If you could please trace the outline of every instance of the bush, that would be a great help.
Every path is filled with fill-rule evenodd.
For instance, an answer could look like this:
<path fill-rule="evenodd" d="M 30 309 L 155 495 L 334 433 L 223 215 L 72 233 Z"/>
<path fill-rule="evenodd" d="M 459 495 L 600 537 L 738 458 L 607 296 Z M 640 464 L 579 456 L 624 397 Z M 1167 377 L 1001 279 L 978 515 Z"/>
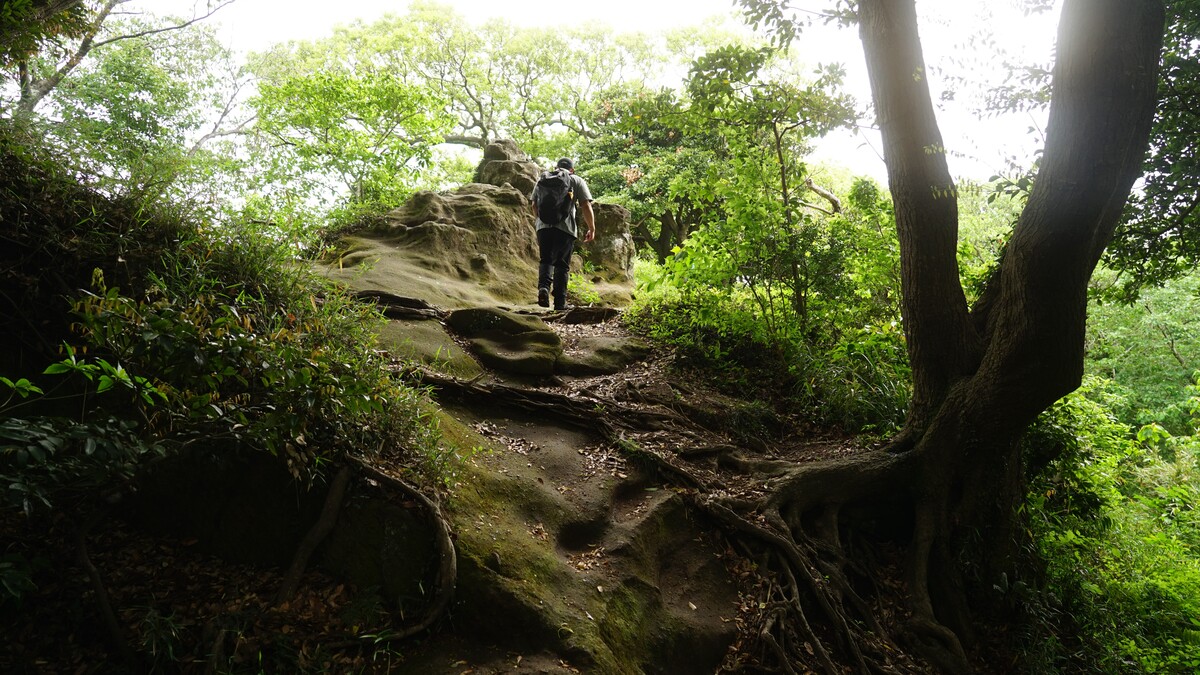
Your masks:
<path fill-rule="evenodd" d="M 1200 444 L 1167 437 L 1161 430 L 1149 429 L 1136 434 L 1101 403 L 1112 388 L 1103 380 L 1089 379 L 1081 390 L 1069 396 L 1044 413 L 1028 438 L 1032 457 L 1060 451 L 1033 479 L 1027 508 L 1038 552 L 1046 562 L 1048 613 L 1058 625 L 1048 627 L 1057 668 L 1083 672 L 1193 673 L 1200 669 L 1200 555 L 1195 546 L 1200 540 L 1200 491 L 1193 486 L 1200 477 Z M 1162 452 L 1168 441 L 1176 446 L 1173 453 Z"/>
<path fill-rule="evenodd" d="M 291 253 L 252 231 L 185 221 L 152 204 L 108 197 L 89 191 L 34 149 L 0 135 L 0 217 L 7 242 L 0 284 L 0 314 L 11 319 L 0 382 L 0 474 L 6 499 L 28 510 L 52 502 L 56 494 L 114 488 L 153 458 L 197 446 L 212 452 L 251 450 L 275 455 L 300 480 L 322 473 L 328 461 L 345 453 L 393 451 L 397 460 L 437 480 L 436 428 L 426 417 L 421 393 L 401 384 L 374 347 L 374 329 L 382 317 L 293 263 Z"/>
<path fill-rule="evenodd" d="M 720 385 L 738 396 L 767 400 L 790 412 L 800 412 L 820 423 L 840 426 L 849 430 L 883 432 L 900 426 L 909 396 L 909 373 L 902 338 L 896 325 L 889 324 L 845 332 L 839 341 L 824 347 L 796 338 L 786 339 L 764 327 L 753 308 L 722 295 L 680 297 L 669 290 L 665 293 L 641 293 L 625 319 L 630 328 L 654 340 L 674 347 L 679 364 L 709 371 Z"/>

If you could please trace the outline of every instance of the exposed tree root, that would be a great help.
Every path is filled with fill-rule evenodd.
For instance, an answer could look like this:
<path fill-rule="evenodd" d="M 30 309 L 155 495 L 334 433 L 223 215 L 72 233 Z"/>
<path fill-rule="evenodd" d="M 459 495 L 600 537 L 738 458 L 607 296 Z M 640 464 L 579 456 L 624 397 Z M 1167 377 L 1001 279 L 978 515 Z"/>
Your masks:
<path fill-rule="evenodd" d="M 427 369 L 419 369 L 416 374 L 422 384 L 431 385 L 443 394 L 474 401 L 485 401 L 492 405 L 550 414 L 554 418 L 594 431 L 640 461 L 651 465 L 683 486 L 693 488 L 701 488 L 706 484 L 702 479 L 662 455 L 640 448 L 627 440 L 623 431 L 635 429 L 661 430 L 665 428 L 676 429 L 683 433 L 690 424 L 687 420 L 673 413 L 640 410 L 606 399 L 589 400 L 560 394 L 495 383 L 483 383 L 473 380 L 463 380 L 443 375 Z M 606 413 L 597 412 L 600 405 L 605 409 Z"/>
<path fill-rule="evenodd" d="M 298 547 L 275 599 L 275 604 L 280 605 L 289 601 L 294 597 L 302 575 L 307 567 L 308 561 L 314 551 L 334 528 L 351 478 L 351 469 L 347 466 L 343 466 L 332 479 L 321 514 L 317 521 L 310 529 Z"/>
<path fill-rule="evenodd" d="M 938 511 L 919 497 L 925 459 L 919 452 L 865 451 L 847 458 L 801 463 L 755 458 L 733 444 L 698 440 L 693 447 L 680 447 L 669 455 L 642 448 L 627 440 L 631 432 L 667 428 L 682 431 L 698 426 L 697 422 L 675 412 L 646 411 L 610 399 L 577 397 L 501 384 L 466 381 L 422 370 L 416 371 L 423 384 L 432 385 L 440 396 L 451 396 L 494 407 L 507 407 L 536 412 L 592 430 L 622 449 L 630 458 L 654 467 L 663 478 L 685 488 L 684 497 L 698 510 L 724 526 L 731 540 L 742 542 L 740 549 L 765 553 L 760 570 L 775 579 L 767 596 L 760 599 L 761 615 L 756 633 L 749 636 L 759 643 L 764 667 L 795 673 L 806 669 L 841 674 L 847 664 L 856 672 L 887 674 L 926 672 L 930 666 L 948 674 L 969 671 L 969 662 L 956 633 L 938 620 L 931 585 L 944 570 L 946 524 L 933 516 Z M 903 531 L 889 533 L 908 549 L 904 589 L 883 589 L 872 581 L 878 572 L 857 562 L 844 541 L 846 535 L 855 533 L 863 512 L 880 513 L 908 525 L 866 526 L 866 537 L 850 536 L 851 541 L 868 541 L 876 534 L 871 527 Z M 753 498 L 725 493 L 724 483 L 675 460 L 690 462 L 716 457 L 716 468 L 751 477 L 766 487 L 765 493 Z M 928 661 L 924 666 L 907 657 L 905 646 Z M 893 617 L 885 623 L 878 617 L 885 607 Z M 864 586 L 872 592 L 867 598 L 858 591 Z"/>
<path fill-rule="evenodd" d="M 452 601 L 457 580 L 457 560 L 450 528 L 448 520 L 437 503 L 419 490 L 402 479 L 390 475 L 356 457 L 353 461 L 364 476 L 392 488 L 399 490 L 415 500 L 425 508 L 433 522 L 436 532 L 436 543 L 439 560 L 439 566 L 437 574 L 437 588 L 434 599 L 420 621 L 400 630 L 388 637 L 392 641 L 400 641 L 426 631 L 436 624 L 446 613 Z"/>
<path fill-rule="evenodd" d="M 457 581 L 457 559 L 449 522 L 438 503 L 404 480 L 391 475 L 359 458 L 353 457 L 334 475 L 320 516 L 299 546 L 275 599 L 276 606 L 286 602 L 294 596 L 308 561 L 314 551 L 333 529 L 355 470 L 365 478 L 400 492 L 419 503 L 428 514 L 434 526 L 438 559 L 437 582 L 434 598 L 419 621 L 388 635 L 386 641 L 401 641 L 427 631 L 445 616 L 452 602 Z M 361 643 L 361 638 L 354 637 L 338 642 L 324 643 L 326 648 L 335 649 L 355 646 Z M 221 647 L 224 631 L 218 635 L 217 647 Z M 381 638 L 373 638 L 377 643 Z"/>

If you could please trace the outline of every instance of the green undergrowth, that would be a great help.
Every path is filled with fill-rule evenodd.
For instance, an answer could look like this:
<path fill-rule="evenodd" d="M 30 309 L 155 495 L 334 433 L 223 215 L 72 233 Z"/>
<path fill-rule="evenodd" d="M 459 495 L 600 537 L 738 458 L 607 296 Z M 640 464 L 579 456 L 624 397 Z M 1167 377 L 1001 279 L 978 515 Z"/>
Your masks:
<path fill-rule="evenodd" d="M 1173 437 L 1154 425 L 1137 430 L 1119 421 L 1113 411 L 1123 404 L 1114 398 L 1112 382 L 1090 378 L 1081 390 L 1062 400 L 1043 415 L 1026 440 L 1034 458 L 1049 451 L 1063 453 L 1036 474 L 1026 507 L 1038 552 L 1045 562 L 1046 590 L 1030 607 L 1033 618 L 1042 625 L 1028 655 L 1030 669 L 1040 672 L 1125 673 L 1200 673 L 1200 487 L 1200 437 Z M 1200 402 L 1194 389 L 1189 405 L 1194 415 L 1200 412 Z"/>
<path fill-rule="evenodd" d="M 298 480 L 307 481 L 326 472 L 328 464 L 344 453 L 387 453 L 428 480 L 440 480 L 436 427 L 422 407 L 423 393 L 401 384 L 373 345 L 381 316 L 311 274 L 278 245 L 238 226 L 219 227 L 183 218 L 175 206 L 90 190 L 86 178 L 69 174 L 31 142 L 7 127 L 0 129 L 0 226 L 4 242 L 0 272 L 0 315 L 7 326 L 0 364 L 0 474 L 4 502 L 28 512 L 54 506 L 57 500 L 120 492 L 148 462 L 182 451 L 266 453 L 278 459 Z"/>
<path fill-rule="evenodd" d="M 835 331 L 795 331 L 764 321 L 760 310 L 748 295 L 727 289 L 682 292 L 664 283 L 645 283 L 645 276 L 657 274 L 643 262 L 639 267 L 639 292 L 625 319 L 631 330 L 675 349 L 678 364 L 712 374 L 712 380 L 731 394 L 769 402 L 786 413 L 800 414 L 818 423 L 837 426 L 855 432 L 885 433 L 899 427 L 909 398 L 909 370 L 900 328 L 892 322 L 842 327 Z"/>

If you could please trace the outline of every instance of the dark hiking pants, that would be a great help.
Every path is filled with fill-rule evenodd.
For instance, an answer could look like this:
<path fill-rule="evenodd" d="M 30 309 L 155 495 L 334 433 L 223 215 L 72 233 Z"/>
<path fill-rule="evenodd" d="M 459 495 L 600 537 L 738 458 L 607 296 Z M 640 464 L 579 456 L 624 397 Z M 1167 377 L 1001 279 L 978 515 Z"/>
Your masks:
<path fill-rule="evenodd" d="M 576 239 L 565 231 L 552 227 L 548 227 L 537 231 L 540 254 L 538 288 L 552 289 L 555 306 L 559 308 L 565 305 L 571 257 Z"/>

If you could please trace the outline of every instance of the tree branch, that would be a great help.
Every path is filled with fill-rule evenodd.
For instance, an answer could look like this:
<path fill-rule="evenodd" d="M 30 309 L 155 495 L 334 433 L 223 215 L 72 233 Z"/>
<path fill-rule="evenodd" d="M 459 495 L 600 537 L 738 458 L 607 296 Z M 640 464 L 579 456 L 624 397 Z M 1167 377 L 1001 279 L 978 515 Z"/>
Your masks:
<path fill-rule="evenodd" d="M 215 13 L 226 6 L 236 1 L 234 0 L 225 0 L 225 1 L 213 7 L 206 14 L 195 17 L 182 23 L 138 32 L 130 34 L 121 35 L 94 43 L 93 48 L 99 47 L 123 40 L 134 39 L 176 30 L 182 29 L 211 17 Z M 129 0 L 121 0 L 121 2 L 126 2 Z"/>
<path fill-rule="evenodd" d="M 842 209 L 840 200 L 832 191 L 815 184 L 812 177 L 805 178 L 805 186 L 810 190 L 827 200 L 830 204 L 831 211 L 825 211 L 831 215 L 840 213 Z"/>
<path fill-rule="evenodd" d="M 1082 378 L 1088 282 L 1117 225 L 1133 183 L 1141 173 L 1155 108 L 1159 56 L 1165 19 L 1162 3 L 1142 0 L 1067 0 L 1063 7 L 1045 152 L 1027 204 L 1019 217 L 998 272 L 987 336 L 990 344 L 976 380 L 989 383 L 987 400 L 999 406 L 992 412 L 998 419 L 1008 414 L 1028 422 L 1050 403 L 1076 388 Z"/>
<path fill-rule="evenodd" d="M 100 9 L 95 20 L 91 24 L 86 35 L 71 57 L 50 76 L 40 81 L 36 82 L 30 79 L 28 88 L 22 90 L 17 109 L 22 113 L 31 113 L 38 103 L 42 100 L 71 72 L 75 69 L 92 48 L 95 37 L 114 7 L 130 0 L 106 0 Z"/>
<path fill-rule="evenodd" d="M 99 8 L 96 17 L 89 26 L 80 44 L 68 59 L 51 76 L 36 82 L 31 77 L 22 79 L 21 92 L 17 108 L 19 112 L 27 114 L 32 112 L 41 101 L 62 82 L 65 77 L 75 70 L 86 56 L 94 49 L 119 41 L 144 37 L 155 34 L 181 29 L 210 17 L 217 11 L 236 0 L 226 0 L 212 8 L 205 14 L 179 24 L 122 35 L 98 41 L 95 38 L 115 7 L 132 0 L 106 0 Z M 62 11 L 78 4 L 78 1 L 65 0 L 56 4 L 64 6 Z"/>
<path fill-rule="evenodd" d="M 914 0 L 862 0 L 859 5 L 860 28 L 879 125 L 882 133 L 889 187 L 893 197 L 901 254 L 904 328 L 913 372 L 913 399 L 907 423 L 923 427 L 954 381 L 975 372 L 982 344 L 970 321 L 966 299 L 959 279 L 956 256 L 958 223 L 957 192 L 947 166 L 946 153 L 934 111 L 918 31 Z"/>
<path fill-rule="evenodd" d="M 444 136 L 443 143 L 455 144 L 482 149 L 486 147 L 485 137 L 481 136 L 455 135 Z"/>

